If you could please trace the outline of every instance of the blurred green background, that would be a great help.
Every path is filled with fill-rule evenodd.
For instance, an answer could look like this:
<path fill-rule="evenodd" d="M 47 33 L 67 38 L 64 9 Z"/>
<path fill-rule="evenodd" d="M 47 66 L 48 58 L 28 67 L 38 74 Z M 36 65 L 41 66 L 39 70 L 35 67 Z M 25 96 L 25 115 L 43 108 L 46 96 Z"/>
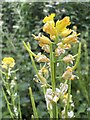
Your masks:
<path fill-rule="evenodd" d="M 61 19 L 66 16 L 70 16 L 71 21 L 72 23 L 70 27 L 71 29 L 75 24 L 77 27 L 77 29 L 81 34 L 78 41 L 82 42 L 82 50 L 80 64 L 79 62 L 78 67 L 75 73 L 79 76 L 79 80 L 74 80 L 72 83 L 72 90 L 73 100 L 75 104 L 75 108 L 74 110 L 76 118 L 87 118 L 88 113 L 89 99 L 89 73 L 88 75 L 89 70 L 90 52 L 89 53 L 90 47 L 90 2 L 83 3 L 85 2 L 79 3 L 74 2 L 66 3 L 53 2 L 47 3 L 49 2 L 42 3 L 44 2 L 23 3 L 11 3 L 3 2 L 2 5 L 2 15 L 1 13 L 3 23 L 2 26 L 2 30 L 3 30 L 1 35 L 2 37 L 2 44 L 0 47 L 1 50 L 2 48 L 2 58 L 8 56 L 10 56 L 14 58 L 16 62 L 15 68 L 19 68 L 19 70 L 17 73 L 17 80 L 21 102 L 21 109 L 23 117 L 24 118 L 28 119 L 31 117 L 32 113 L 32 108 L 29 96 L 28 90 L 29 86 L 31 86 L 33 91 L 34 99 L 35 97 L 36 105 L 38 110 L 39 116 L 43 117 L 48 117 L 48 115 L 45 100 L 43 94 L 39 85 L 33 81 L 33 76 L 34 78 L 35 73 L 28 54 L 25 49 L 22 42 L 24 40 L 25 42 L 29 41 L 32 47 L 32 51 L 36 53 L 39 51 L 43 52 L 39 46 L 38 45 L 37 41 L 33 40 L 32 33 L 36 35 L 40 32 L 42 32 L 42 27 L 43 25 L 42 20 L 45 16 L 50 14 L 51 13 L 56 13 L 56 15 L 55 20 L 60 19 Z M 4 98 L 2 98 L 3 102 L 2 107 L 2 117 L 4 118 L 8 118 L 9 114 L 5 103 Z M 73 55 L 77 53 L 77 46 L 73 45 L 72 51 Z"/>

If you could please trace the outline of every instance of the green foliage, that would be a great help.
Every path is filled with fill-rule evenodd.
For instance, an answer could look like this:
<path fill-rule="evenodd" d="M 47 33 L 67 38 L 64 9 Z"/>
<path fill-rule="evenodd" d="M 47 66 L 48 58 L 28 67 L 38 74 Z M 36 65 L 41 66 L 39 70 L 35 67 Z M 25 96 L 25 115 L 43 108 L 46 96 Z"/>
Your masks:
<path fill-rule="evenodd" d="M 21 102 L 21 109 L 23 117 L 28 119 L 32 116 L 32 111 L 31 102 L 29 98 L 29 92 L 28 90 L 29 86 L 32 86 L 32 91 L 38 91 L 36 92 L 38 93 L 34 92 L 34 97 L 36 102 L 36 106 L 39 114 L 42 117 L 48 117 L 48 115 L 46 111 L 46 104 L 43 97 L 43 93 L 39 91 L 41 89 L 33 80 L 33 79 L 35 72 L 30 61 L 28 53 L 26 52 L 22 42 L 24 40 L 25 42 L 29 41 L 32 47 L 32 51 L 36 53 L 37 53 L 37 49 L 42 52 L 37 42 L 33 39 L 32 34 L 33 32 L 35 35 L 39 35 L 37 34 L 42 31 L 42 19 L 47 15 L 51 13 L 56 13 L 57 15 L 56 20 L 59 19 L 63 18 L 65 16 L 70 16 L 72 22 L 72 26 L 75 25 L 77 26 L 78 30 L 81 34 L 80 38 L 79 39 L 82 43 L 81 61 L 78 65 L 77 71 L 75 72 L 79 75 L 79 80 L 74 80 L 72 83 L 72 88 L 73 88 L 72 92 L 73 98 L 75 105 L 75 113 L 76 117 L 80 118 L 87 117 L 87 111 L 88 105 L 90 105 L 89 97 L 88 99 L 89 87 L 89 78 L 88 74 L 89 70 L 89 65 L 88 60 L 89 62 L 90 58 L 88 55 L 90 53 L 88 53 L 90 46 L 89 42 L 90 42 L 89 38 L 90 34 L 90 3 L 52 3 L 54 2 L 48 3 L 37 2 L 33 3 L 2 3 L 2 21 L 4 22 L 2 28 L 3 31 L 2 36 L 2 46 L 0 46 L 1 49 L 2 47 L 2 57 L 9 56 L 13 57 L 15 59 L 16 63 L 16 68 L 20 68 L 17 74 L 17 80 Z M 3 117 L 8 118 L 9 115 L 7 111 L 5 103 L 3 99 Z M 77 53 L 77 46 L 73 46 L 72 51 L 73 54 Z M 61 73 L 63 72 L 61 69 Z M 62 66 L 63 68 L 63 63 Z"/>

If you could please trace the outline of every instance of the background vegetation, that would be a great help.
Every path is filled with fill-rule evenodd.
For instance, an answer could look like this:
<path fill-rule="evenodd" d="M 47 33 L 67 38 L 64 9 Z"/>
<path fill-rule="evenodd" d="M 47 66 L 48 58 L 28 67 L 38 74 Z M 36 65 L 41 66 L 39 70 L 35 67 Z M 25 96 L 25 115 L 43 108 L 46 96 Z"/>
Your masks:
<path fill-rule="evenodd" d="M 40 86 L 36 84 L 33 80 L 34 75 L 35 73 L 32 66 L 29 56 L 24 47 L 22 41 L 24 40 L 25 42 L 29 41 L 32 47 L 32 51 L 36 53 L 37 53 L 37 50 L 43 52 L 38 45 L 38 44 L 33 38 L 31 34 L 34 33 L 35 35 L 39 35 L 37 34 L 42 31 L 42 24 L 43 26 L 42 20 L 45 16 L 51 13 L 56 13 L 56 20 L 61 19 L 65 16 L 70 16 L 72 23 L 70 27 L 72 27 L 75 25 L 77 26 L 78 30 L 81 34 L 78 40 L 82 43 L 82 47 L 81 60 L 76 71 L 77 75 L 79 76 L 79 80 L 74 80 L 72 83 L 72 92 L 73 98 L 75 105 L 75 110 L 74 110 L 76 118 L 87 118 L 88 112 L 88 107 L 90 103 L 89 98 L 89 73 L 88 75 L 89 69 L 89 64 L 90 56 L 89 58 L 90 52 L 89 54 L 90 43 L 89 45 L 90 39 L 90 2 L 86 3 L 54 3 L 52 2 L 48 3 L 38 2 L 40 3 L 37 2 L 33 3 L 2 3 L 2 17 L 3 25 L 2 29 L 3 31 L 1 35 L 2 35 L 2 45 L 0 45 L 0 49 L 2 49 L 2 58 L 7 56 L 11 56 L 15 59 L 16 63 L 15 67 L 20 69 L 17 73 L 17 79 L 20 97 L 21 99 L 21 109 L 23 116 L 23 118 L 27 118 L 28 119 L 31 117 L 32 113 L 32 109 L 29 96 L 28 87 L 32 86 L 34 98 L 35 98 L 36 104 L 38 110 L 39 116 L 44 117 L 48 117 L 45 100 L 44 99 L 43 93 L 41 90 Z M 5 102 L 3 97 L 2 112 L 3 119 L 4 118 L 8 118 L 10 116 L 9 115 Z M 77 53 L 77 46 L 73 46 L 72 50 L 72 54 Z"/>

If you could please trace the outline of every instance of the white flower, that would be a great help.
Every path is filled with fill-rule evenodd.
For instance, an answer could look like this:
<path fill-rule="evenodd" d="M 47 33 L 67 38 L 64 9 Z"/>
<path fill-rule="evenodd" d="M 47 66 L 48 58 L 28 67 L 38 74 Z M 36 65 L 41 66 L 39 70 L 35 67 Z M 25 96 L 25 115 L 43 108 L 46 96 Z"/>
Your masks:
<path fill-rule="evenodd" d="M 72 101 L 71 106 L 74 107 L 74 103 Z"/>
<path fill-rule="evenodd" d="M 35 57 L 35 58 L 37 61 L 38 62 L 49 62 L 50 61 L 49 58 L 48 58 L 44 55 L 40 53 L 38 53 Z"/>
<path fill-rule="evenodd" d="M 60 92 L 62 96 L 67 92 L 68 88 L 68 84 L 64 83 L 60 83 Z"/>
<path fill-rule="evenodd" d="M 42 48 L 45 52 L 50 53 L 50 46 L 46 44 L 42 46 Z"/>
<path fill-rule="evenodd" d="M 10 84 L 11 84 L 11 88 L 12 88 L 16 85 L 15 80 L 12 80 Z"/>
<path fill-rule="evenodd" d="M 65 50 L 63 48 L 57 47 L 55 51 L 56 56 L 58 56 L 65 53 Z"/>
<path fill-rule="evenodd" d="M 59 100 L 60 92 L 60 91 L 57 87 L 55 92 L 52 92 L 52 89 L 48 88 L 50 89 L 47 89 L 45 96 L 47 107 L 47 109 L 52 109 L 52 102 L 56 102 L 55 103 Z"/>
<path fill-rule="evenodd" d="M 14 105 L 14 112 L 17 117 L 18 115 L 17 107 L 15 107 Z"/>
<path fill-rule="evenodd" d="M 75 112 L 71 111 L 69 112 L 68 113 L 68 117 L 70 118 L 74 117 L 74 113 Z"/>
<path fill-rule="evenodd" d="M 65 56 L 63 59 L 64 62 L 73 64 L 73 60 L 75 60 L 73 56 L 69 54 L 70 55 Z"/>

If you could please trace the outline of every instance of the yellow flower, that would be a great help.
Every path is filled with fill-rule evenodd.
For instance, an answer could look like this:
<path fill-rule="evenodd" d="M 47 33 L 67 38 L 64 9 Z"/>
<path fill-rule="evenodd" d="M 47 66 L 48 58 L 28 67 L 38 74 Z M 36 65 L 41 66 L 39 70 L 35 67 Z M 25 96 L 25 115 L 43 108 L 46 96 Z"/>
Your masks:
<path fill-rule="evenodd" d="M 43 19 L 43 23 L 45 23 L 49 21 L 52 21 L 54 19 L 55 15 L 53 12 L 51 15 L 47 16 Z"/>
<path fill-rule="evenodd" d="M 41 56 L 41 53 L 38 53 L 35 57 L 35 58 L 37 61 L 38 62 L 50 62 L 50 59 L 48 58 L 44 55 L 42 54 Z"/>
<path fill-rule="evenodd" d="M 67 26 L 71 24 L 70 19 L 67 15 L 66 17 L 65 17 L 61 20 L 59 22 L 59 19 L 56 23 L 56 28 L 58 32 L 59 33 L 65 30 Z"/>
<path fill-rule="evenodd" d="M 71 24 L 70 19 L 68 16 L 65 17 L 61 20 L 57 20 L 56 25 L 54 21 L 55 14 L 50 14 L 52 15 L 46 16 L 43 20 L 43 21 L 45 24 L 43 28 L 43 31 L 49 34 L 51 39 L 54 40 L 57 36 L 61 35 L 59 36 L 65 37 L 69 35 L 72 31 L 71 29 L 67 29 L 66 27 Z"/>
<path fill-rule="evenodd" d="M 76 31 L 77 31 L 77 26 L 73 26 L 73 30 Z"/>
<path fill-rule="evenodd" d="M 49 34 L 50 34 L 50 38 L 54 40 L 55 38 L 56 35 L 57 37 L 57 30 L 56 30 L 54 21 L 50 21 L 46 23 L 43 28 L 43 31 Z"/>
<path fill-rule="evenodd" d="M 68 98 L 68 93 L 67 93 L 63 96 L 64 98 L 65 99 L 67 100 Z"/>
<path fill-rule="evenodd" d="M 73 32 L 73 33 L 61 41 L 65 44 L 66 43 L 67 44 L 74 43 L 78 42 L 77 37 L 79 34 L 80 36 L 80 32 L 78 35 L 76 32 Z"/>
<path fill-rule="evenodd" d="M 72 31 L 71 29 L 65 29 L 65 30 L 61 32 L 61 36 L 64 37 L 68 36 Z"/>
<path fill-rule="evenodd" d="M 11 57 L 5 57 L 2 61 L 2 68 L 6 69 L 11 68 L 13 68 L 15 64 L 15 60 Z"/>
<path fill-rule="evenodd" d="M 72 65 L 73 63 L 74 57 L 73 56 L 69 54 L 70 55 L 65 56 L 63 59 L 64 62 L 69 63 L 69 61 Z"/>
<path fill-rule="evenodd" d="M 69 44 L 64 44 L 64 49 L 70 49 L 71 47 L 71 45 Z"/>
<path fill-rule="evenodd" d="M 46 44 L 50 44 L 51 42 L 49 38 L 43 35 L 41 37 L 40 34 L 37 36 L 36 36 L 32 34 L 33 37 L 38 41 L 40 42 L 38 43 Z"/>

